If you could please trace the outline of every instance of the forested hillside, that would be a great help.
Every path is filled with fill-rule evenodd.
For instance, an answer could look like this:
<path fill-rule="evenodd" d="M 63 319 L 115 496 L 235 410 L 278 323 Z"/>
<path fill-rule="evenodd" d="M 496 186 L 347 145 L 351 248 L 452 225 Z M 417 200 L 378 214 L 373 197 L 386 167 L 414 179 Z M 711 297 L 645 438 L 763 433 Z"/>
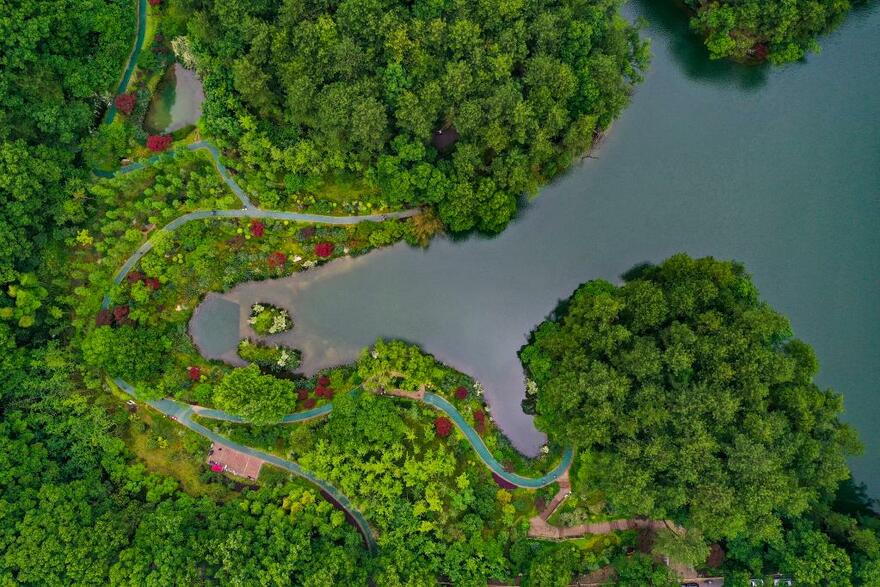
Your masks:
<path fill-rule="evenodd" d="M 557 309 L 554 317 L 539 326 L 520 355 L 535 388 L 527 406 L 537 411 L 536 424 L 554 439 L 577 446 L 580 464 L 575 491 L 599 492 L 616 515 L 670 518 L 687 527 L 687 536 L 674 539 L 677 558 L 699 566 L 707 560 L 710 543 L 721 543 L 727 553 L 729 569 L 754 575 L 780 570 L 794 577 L 797 585 L 876 585 L 880 580 L 880 519 L 842 507 L 839 487 L 847 487 L 850 475 L 844 458 L 860 449 L 853 430 L 840 422 L 842 396 L 813 383 L 819 365 L 811 347 L 793 337 L 788 321 L 762 301 L 749 276 L 740 264 L 677 255 L 655 267 L 641 267 L 621 288 L 600 280 L 585 283 Z"/>
<path fill-rule="evenodd" d="M 289 191 L 317 190 L 351 175 L 379 188 L 390 203 L 433 204 L 450 230 L 501 231 L 515 213 L 519 195 L 534 191 L 569 165 L 622 110 L 647 61 L 647 49 L 635 30 L 617 13 L 621 0 L 461 1 L 348 0 L 340 2 L 231 2 L 219 1 L 193 2 L 189 36 L 206 86 L 205 129 L 237 145 L 261 197 L 284 204 Z"/>

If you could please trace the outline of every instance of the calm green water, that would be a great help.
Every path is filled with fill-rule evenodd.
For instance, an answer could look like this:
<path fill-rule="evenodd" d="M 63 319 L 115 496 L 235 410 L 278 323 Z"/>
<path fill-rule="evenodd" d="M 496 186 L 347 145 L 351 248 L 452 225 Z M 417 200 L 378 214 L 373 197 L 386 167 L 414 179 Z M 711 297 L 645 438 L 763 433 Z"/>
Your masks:
<path fill-rule="evenodd" d="M 195 72 L 184 68 L 178 62 L 168 68 L 158 85 L 151 101 L 143 124 L 148 131 L 157 134 L 170 133 L 186 126 L 195 124 L 201 116 L 201 111 L 204 95 L 202 85 Z"/>
<path fill-rule="evenodd" d="M 859 428 L 867 455 L 852 462 L 857 477 L 880 496 L 880 125 L 880 9 L 855 13 L 843 28 L 823 40 L 824 52 L 805 63 L 771 71 L 709 61 L 699 43 L 688 35 L 684 16 L 667 2 L 643 0 L 627 7 L 627 14 L 649 18 L 654 58 L 648 78 L 595 156 L 552 185 L 499 238 L 435 242 L 427 252 L 399 246 L 288 279 L 241 286 L 228 295 L 244 307 L 261 298 L 286 301 L 297 323 L 288 340 L 304 350 L 307 370 L 350 359 L 378 336 L 407 338 L 484 382 L 494 417 L 519 447 L 533 452 L 543 439 L 518 406 L 523 393 L 522 373 L 515 353 L 530 330 L 582 281 L 600 277 L 613 280 L 637 262 L 661 260 L 678 251 L 744 261 L 768 302 L 790 317 L 796 334 L 814 346 L 822 364 L 819 382 L 845 393 L 847 420 Z"/>

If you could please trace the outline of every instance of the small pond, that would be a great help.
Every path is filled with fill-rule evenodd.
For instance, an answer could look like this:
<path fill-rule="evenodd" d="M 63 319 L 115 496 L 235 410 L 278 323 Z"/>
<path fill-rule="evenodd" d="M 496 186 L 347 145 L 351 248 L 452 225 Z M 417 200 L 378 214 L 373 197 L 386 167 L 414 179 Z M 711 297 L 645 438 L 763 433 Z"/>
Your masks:
<path fill-rule="evenodd" d="M 149 105 L 144 122 L 144 129 L 151 134 L 167 134 L 196 123 L 201 116 L 202 106 L 204 95 L 202 84 L 193 70 L 186 69 L 178 63 L 174 63 L 166 72 L 158 85 Z"/>

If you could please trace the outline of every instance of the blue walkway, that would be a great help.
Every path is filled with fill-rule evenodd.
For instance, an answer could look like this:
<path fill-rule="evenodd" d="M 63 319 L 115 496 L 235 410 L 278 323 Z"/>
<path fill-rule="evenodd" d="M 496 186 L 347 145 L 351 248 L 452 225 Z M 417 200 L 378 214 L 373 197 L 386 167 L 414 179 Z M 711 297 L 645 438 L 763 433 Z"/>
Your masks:
<path fill-rule="evenodd" d="M 136 37 L 134 46 L 129 58 L 128 63 L 121 80 L 113 97 L 104 118 L 104 123 L 108 124 L 112 123 L 116 115 L 117 111 L 115 104 L 115 96 L 125 93 L 139 57 L 144 40 L 146 23 L 147 0 L 138 0 L 138 6 L 137 19 L 138 23 Z"/>
<path fill-rule="evenodd" d="M 168 399 L 147 400 L 146 403 L 163 414 L 172 418 L 194 432 L 214 442 L 248 455 L 253 456 L 287 471 L 314 484 L 333 498 L 354 520 L 364 538 L 368 548 L 373 554 L 378 550 L 374 535 L 362 513 L 352 504 L 348 498 L 332 485 L 303 469 L 296 463 L 266 452 L 234 442 L 227 438 L 192 420 L 193 410 L 189 405 Z M 139 399 L 135 389 L 121 378 L 115 378 L 114 381 L 117 386 L 134 399 Z"/>

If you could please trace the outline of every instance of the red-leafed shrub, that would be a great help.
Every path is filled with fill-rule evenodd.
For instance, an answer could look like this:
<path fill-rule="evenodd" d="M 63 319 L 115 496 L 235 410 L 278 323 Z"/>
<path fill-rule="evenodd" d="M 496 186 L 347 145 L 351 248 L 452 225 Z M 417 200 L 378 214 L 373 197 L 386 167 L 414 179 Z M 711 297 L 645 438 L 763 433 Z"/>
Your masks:
<path fill-rule="evenodd" d="M 769 46 L 765 43 L 757 43 L 752 49 L 752 54 L 755 59 L 759 61 L 764 61 L 768 57 L 769 53 Z"/>
<path fill-rule="evenodd" d="M 325 376 L 320 376 L 317 381 L 318 385 L 322 387 L 328 387 L 330 383 L 330 379 L 328 376 L 324 375 Z"/>
<path fill-rule="evenodd" d="M 494 481 L 495 479 L 496 484 L 505 489 L 516 489 L 516 485 L 500 477 L 500 476 L 493 472 L 492 474 Z"/>
<path fill-rule="evenodd" d="M 138 282 L 144 279 L 144 274 L 138 271 L 131 271 L 126 277 L 127 281 L 133 284 Z"/>
<path fill-rule="evenodd" d="M 438 436 L 442 438 L 448 437 L 452 430 L 452 422 L 447 418 L 443 416 L 440 416 L 436 418 L 434 423 L 435 427 L 435 431 Z"/>
<path fill-rule="evenodd" d="M 262 222 L 258 221 L 253 221 L 250 225 L 249 229 L 251 234 L 256 237 L 263 237 L 265 230 L 265 226 Z"/>
<path fill-rule="evenodd" d="M 150 6 L 155 7 L 161 4 L 161 0 L 148 0 Z"/>
<path fill-rule="evenodd" d="M 314 237 L 317 231 L 316 227 L 312 226 L 308 226 L 299 230 L 299 235 L 301 239 L 306 240 Z"/>
<path fill-rule="evenodd" d="M 114 104 L 117 110 L 126 115 L 130 115 L 136 104 L 136 96 L 133 94 L 119 94 L 114 100 Z"/>
<path fill-rule="evenodd" d="M 190 380 L 195 381 L 200 381 L 201 375 L 201 371 L 200 367 L 196 366 L 192 366 L 188 368 L 188 376 Z"/>
<path fill-rule="evenodd" d="M 154 152 L 161 152 L 166 150 L 172 144 L 172 137 L 169 135 L 151 135 L 147 137 L 146 145 L 148 149 Z"/>
<path fill-rule="evenodd" d="M 114 318 L 113 314 L 110 310 L 105 308 L 100 310 L 97 314 L 95 320 L 97 326 L 108 326 L 112 324 Z"/>
<path fill-rule="evenodd" d="M 475 423 L 474 427 L 478 433 L 482 435 L 485 431 L 485 413 L 480 409 L 475 409 L 473 413 Z"/>
<path fill-rule="evenodd" d="M 116 322 L 120 322 L 124 320 L 128 316 L 129 312 L 129 307 L 124 305 L 114 307 L 113 312 L 113 317 Z"/>
<path fill-rule="evenodd" d="M 144 280 L 145 285 L 152 291 L 156 291 L 161 287 L 161 283 L 157 278 L 153 277 L 149 277 Z"/>
<path fill-rule="evenodd" d="M 307 389 L 302 388 L 297 391 L 297 394 L 298 400 L 302 401 L 307 399 L 309 395 L 309 390 Z"/>
<path fill-rule="evenodd" d="M 317 403 L 315 398 L 310 398 L 306 399 L 303 403 L 303 405 L 306 409 L 310 409 L 315 407 L 316 403 Z"/>
<path fill-rule="evenodd" d="M 275 252 L 271 253 L 268 257 L 267 261 L 269 268 L 278 268 L 283 266 L 286 262 L 287 258 L 285 254 L 281 252 Z"/>
<path fill-rule="evenodd" d="M 466 387 L 460 386 L 454 391 L 455 398 L 459 400 L 463 400 L 467 398 L 469 393 Z"/>
<path fill-rule="evenodd" d="M 332 400 L 334 396 L 334 392 L 332 388 L 326 388 L 325 393 L 325 398 L 329 400 Z"/>
<path fill-rule="evenodd" d="M 315 252 L 317 256 L 322 257 L 328 257 L 332 255 L 334 250 L 334 246 L 333 243 L 327 242 L 323 242 L 315 244 Z"/>

